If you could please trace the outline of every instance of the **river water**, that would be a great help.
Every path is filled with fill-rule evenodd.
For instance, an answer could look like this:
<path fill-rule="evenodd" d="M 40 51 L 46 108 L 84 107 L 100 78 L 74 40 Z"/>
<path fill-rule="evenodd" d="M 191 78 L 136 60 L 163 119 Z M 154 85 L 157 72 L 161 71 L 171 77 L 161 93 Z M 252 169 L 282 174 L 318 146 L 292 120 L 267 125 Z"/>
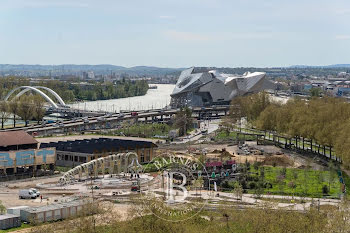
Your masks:
<path fill-rule="evenodd" d="M 93 111 L 119 112 L 122 110 L 143 110 L 164 108 L 166 106 L 170 104 L 170 99 L 171 99 L 170 95 L 174 89 L 175 85 L 171 84 L 149 84 L 152 86 L 157 86 L 157 89 L 149 89 L 146 95 L 142 96 L 131 97 L 125 98 L 104 100 L 92 101 L 88 101 L 77 103 L 68 105 L 77 109 Z"/>

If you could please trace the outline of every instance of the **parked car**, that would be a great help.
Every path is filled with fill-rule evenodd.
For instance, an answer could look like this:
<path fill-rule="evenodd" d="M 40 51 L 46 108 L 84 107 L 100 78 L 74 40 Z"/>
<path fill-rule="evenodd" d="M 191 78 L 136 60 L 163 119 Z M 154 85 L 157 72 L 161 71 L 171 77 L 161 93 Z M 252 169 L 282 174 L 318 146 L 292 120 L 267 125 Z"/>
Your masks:
<path fill-rule="evenodd" d="M 85 123 L 89 123 L 89 121 L 87 117 L 85 118 L 83 118 L 83 122 Z"/>
<path fill-rule="evenodd" d="M 20 190 L 19 193 L 19 199 L 36 199 L 37 196 L 38 195 L 31 190 L 29 189 L 23 189 L 25 190 Z"/>
<path fill-rule="evenodd" d="M 105 121 L 105 118 L 103 117 L 99 117 L 98 116 L 97 121 L 101 121 L 99 122 L 104 121 Z"/>

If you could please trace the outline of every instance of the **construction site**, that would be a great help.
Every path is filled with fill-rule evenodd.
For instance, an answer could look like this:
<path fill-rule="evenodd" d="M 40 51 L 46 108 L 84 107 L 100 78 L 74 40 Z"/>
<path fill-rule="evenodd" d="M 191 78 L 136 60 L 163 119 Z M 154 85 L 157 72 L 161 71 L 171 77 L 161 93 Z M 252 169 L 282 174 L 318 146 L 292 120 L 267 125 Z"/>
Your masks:
<path fill-rule="evenodd" d="M 77 163 L 64 167 L 64 171 L 53 169 L 50 175 L 38 176 L 12 181 L 5 181 L 1 183 L 0 199 L 7 210 L 7 214 L 3 216 L 4 229 L 18 226 L 18 221 L 32 227 L 40 223 L 74 218 L 80 216 L 90 208 L 93 203 L 99 203 L 105 207 L 111 208 L 120 215 L 122 219 L 127 219 L 130 212 L 137 201 L 151 197 L 155 200 L 166 203 L 171 208 L 179 208 L 185 204 L 194 206 L 192 211 L 209 210 L 218 205 L 229 205 L 250 208 L 272 200 L 278 200 L 275 208 L 293 209 L 299 211 L 314 205 L 317 199 L 319 205 L 337 205 L 344 194 L 340 179 L 344 179 L 337 172 L 331 171 L 319 159 L 301 155 L 295 152 L 272 145 L 258 145 L 257 141 L 231 142 L 222 144 L 206 142 L 201 138 L 184 144 L 167 144 L 163 141 L 154 141 L 143 139 L 134 139 L 128 138 L 124 145 L 133 145 L 132 148 L 127 146 L 117 151 L 112 151 L 112 146 L 103 153 L 97 151 L 84 162 L 72 159 Z M 69 136 L 61 138 L 38 138 L 36 142 L 50 148 L 56 145 L 60 146 L 56 153 L 76 153 L 73 147 L 82 143 L 106 142 L 117 147 L 124 139 L 99 139 L 88 136 Z M 30 194 L 37 193 L 39 195 L 22 198 L 18 195 L 28 189 Z M 310 180 L 307 189 L 304 183 L 303 176 L 307 173 Z M 153 150 L 146 155 L 143 148 L 134 145 L 144 145 Z M 192 169 L 187 169 L 182 165 L 194 164 Z M 241 192 L 237 192 L 237 183 L 241 188 Z M 311 174 L 316 177 L 313 182 Z M 53 161 L 58 162 L 56 155 Z M 86 156 L 80 152 L 79 156 Z"/>

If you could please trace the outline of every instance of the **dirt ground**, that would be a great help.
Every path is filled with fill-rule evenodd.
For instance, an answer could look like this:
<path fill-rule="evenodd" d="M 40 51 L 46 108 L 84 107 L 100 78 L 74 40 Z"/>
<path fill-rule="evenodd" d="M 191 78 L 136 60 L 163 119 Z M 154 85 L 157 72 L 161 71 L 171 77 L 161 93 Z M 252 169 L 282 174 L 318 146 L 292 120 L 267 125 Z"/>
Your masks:
<path fill-rule="evenodd" d="M 225 150 L 231 154 L 231 158 L 224 156 L 223 160 L 229 159 L 234 160 L 238 163 L 243 163 L 247 161 L 254 164 L 255 161 L 262 162 L 268 157 L 275 157 L 276 161 L 282 161 L 281 164 L 277 163 L 276 166 L 283 166 L 297 168 L 305 166 L 309 166 L 316 170 L 322 170 L 325 168 L 318 163 L 315 159 L 303 156 L 299 154 L 271 145 L 257 145 L 256 142 L 247 142 L 247 146 L 249 147 L 251 152 L 249 155 L 245 155 L 242 151 L 237 145 L 227 144 L 196 144 L 185 147 L 179 147 L 169 146 L 172 150 L 183 153 L 190 153 L 199 156 L 203 151 L 207 152 L 207 158 L 214 160 L 220 161 L 221 159 L 222 150 Z M 162 150 L 167 147 L 162 146 Z"/>
<path fill-rule="evenodd" d="M 22 206 L 40 206 L 61 201 L 72 197 L 82 195 L 76 190 L 55 190 L 41 189 L 37 187 L 37 184 L 42 183 L 48 184 L 51 183 L 57 183 L 60 176 L 54 177 L 30 179 L 20 181 L 0 183 L 0 199 L 5 206 L 5 207 Z M 239 163 L 244 163 L 246 160 L 252 163 L 256 161 L 262 162 L 269 156 L 280 156 L 284 157 L 290 161 L 292 165 L 287 166 L 290 167 L 300 167 L 308 165 L 317 170 L 325 169 L 321 165 L 311 158 L 306 157 L 292 152 L 286 151 L 280 148 L 273 146 L 265 146 L 257 145 L 253 142 L 249 142 L 248 145 L 252 150 L 256 149 L 264 151 L 264 155 L 254 154 L 246 155 L 238 154 L 239 149 L 237 145 L 224 144 L 220 145 L 203 144 L 197 145 L 191 145 L 191 147 L 180 147 L 174 151 L 181 153 L 188 154 L 189 149 L 195 156 L 199 157 L 202 151 L 207 151 L 207 158 L 218 161 L 221 161 L 221 152 L 223 149 L 231 155 L 231 157 L 224 156 L 224 160 L 230 159 L 231 160 L 235 160 Z M 22 200 L 18 198 L 19 189 L 24 189 L 26 188 L 38 188 L 43 197 L 42 202 L 39 198 L 32 200 Z M 111 193 L 112 189 L 103 189 L 96 191 L 95 195 Z M 164 151 L 164 146 L 162 146 L 163 149 L 159 151 Z M 91 195 L 90 192 L 84 195 Z"/>

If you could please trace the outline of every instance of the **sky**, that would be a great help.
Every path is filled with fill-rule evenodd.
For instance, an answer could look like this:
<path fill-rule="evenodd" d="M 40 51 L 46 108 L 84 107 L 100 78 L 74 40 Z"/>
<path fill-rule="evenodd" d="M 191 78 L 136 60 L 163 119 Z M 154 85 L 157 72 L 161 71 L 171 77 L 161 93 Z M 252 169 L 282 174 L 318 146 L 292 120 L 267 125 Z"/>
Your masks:
<path fill-rule="evenodd" d="M 43 64 L 47 65 L 68 64 L 111 64 L 129 67 L 142 65 L 164 67 L 215 66 L 218 67 L 270 67 L 298 65 L 350 64 L 350 0 L 344 0 L 0 0 L 0 64 Z"/>

